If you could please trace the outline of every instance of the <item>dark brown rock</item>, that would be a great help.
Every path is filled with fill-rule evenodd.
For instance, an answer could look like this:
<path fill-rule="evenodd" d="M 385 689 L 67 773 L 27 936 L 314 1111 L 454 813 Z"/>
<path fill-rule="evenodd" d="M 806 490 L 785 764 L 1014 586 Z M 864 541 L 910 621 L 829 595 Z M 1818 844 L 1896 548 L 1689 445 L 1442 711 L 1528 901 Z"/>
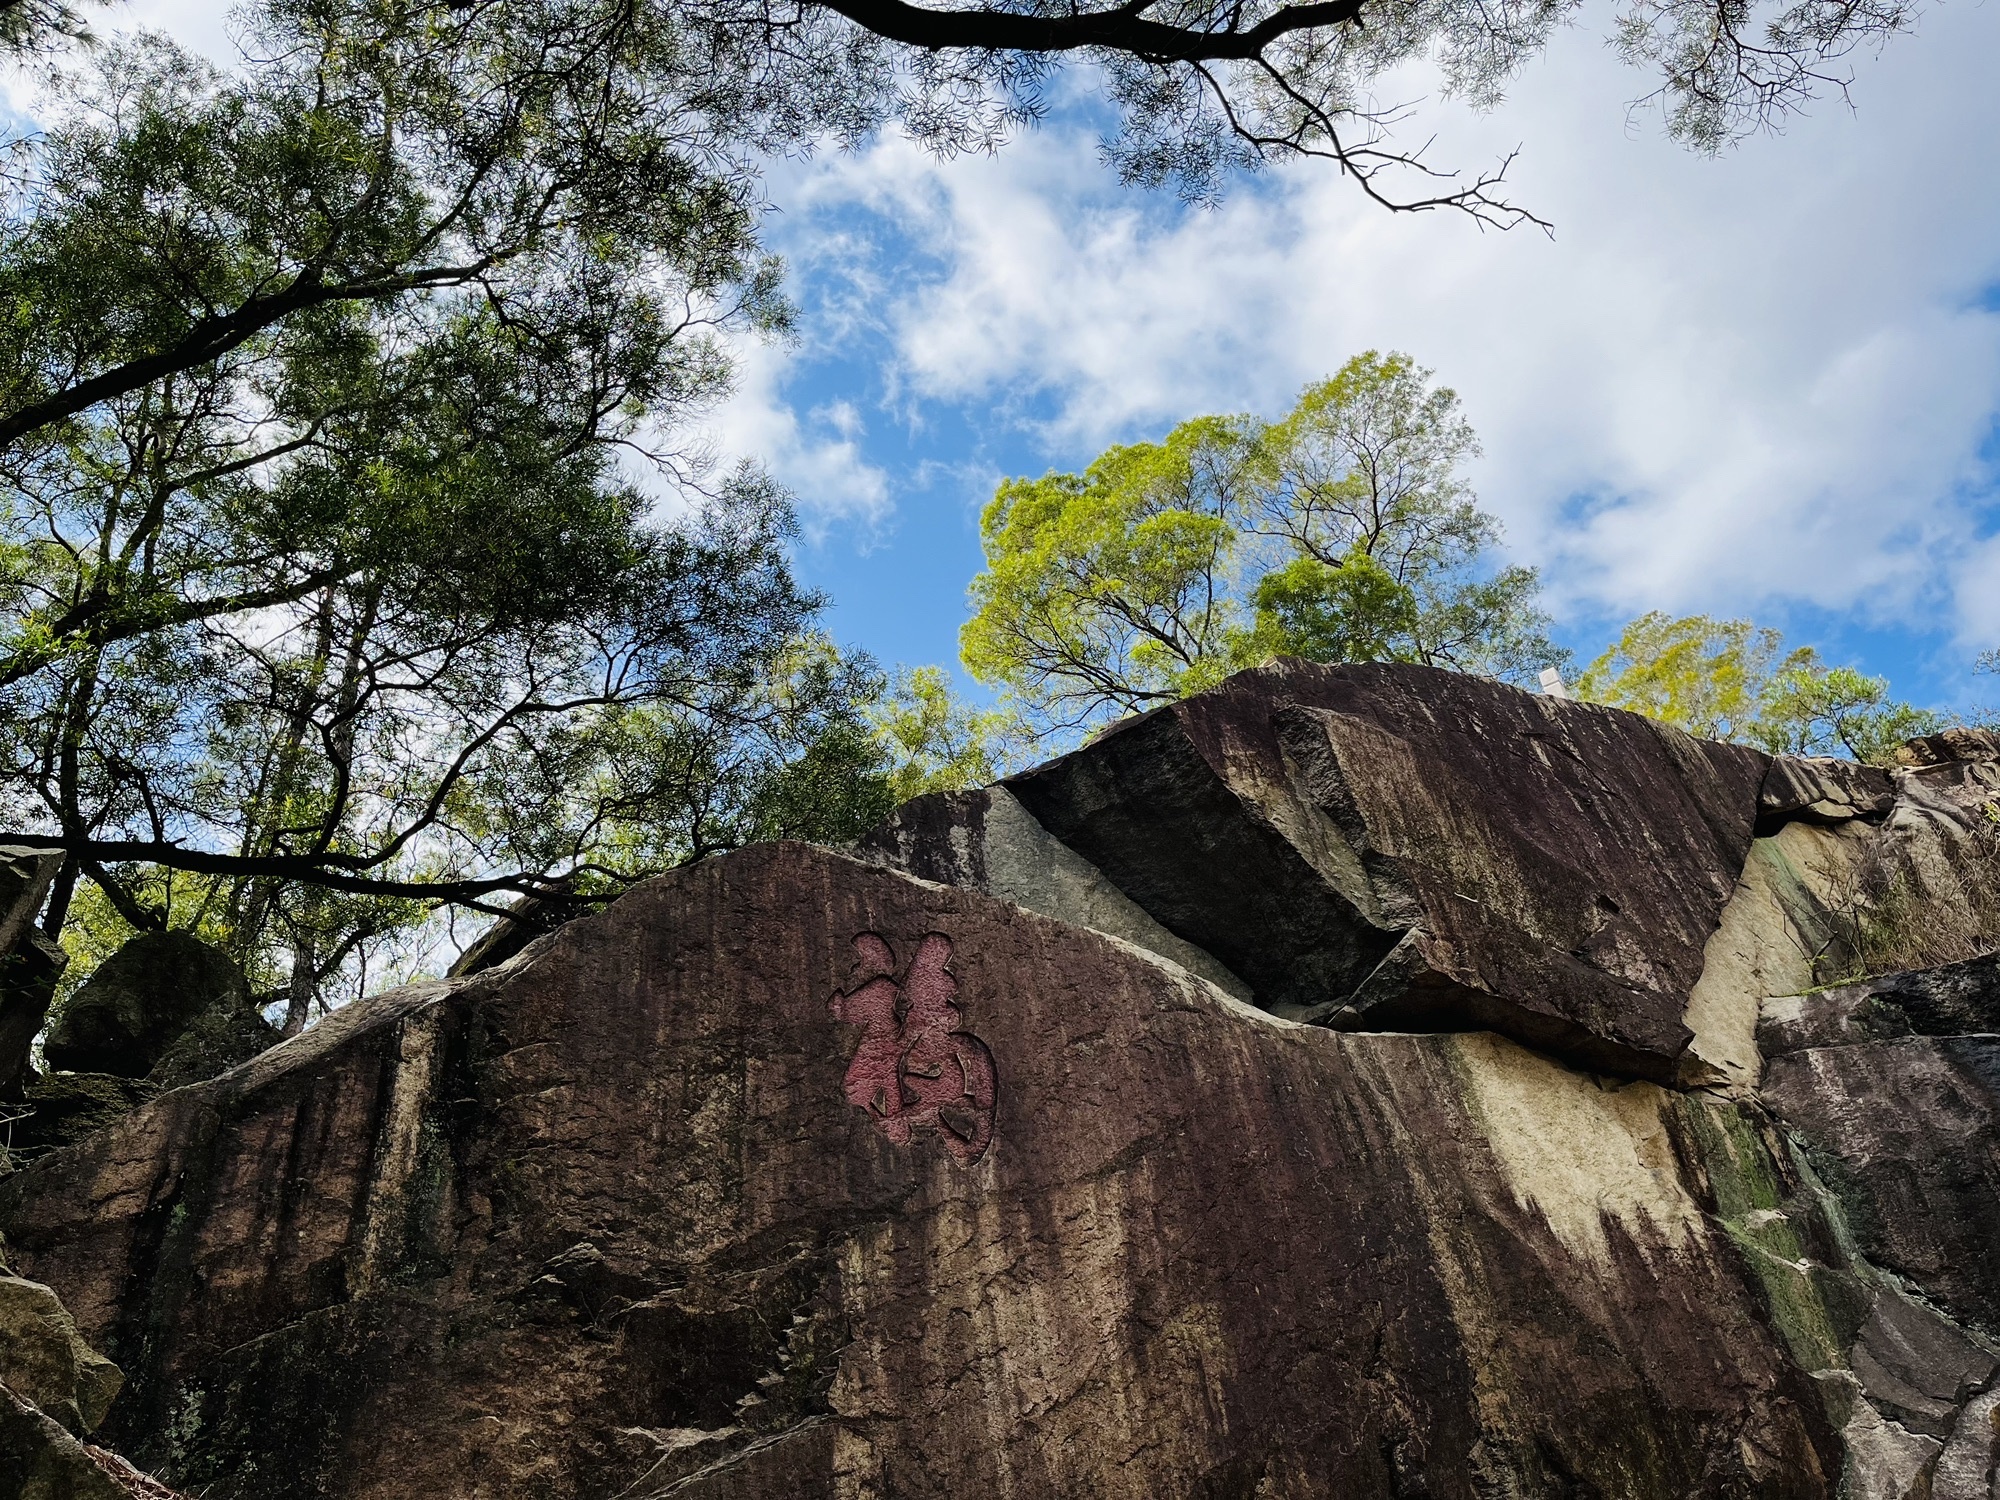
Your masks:
<path fill-rule="evenodd" d="M 1800 1136 L 1822 1178 L 1841 1201 L 1857 1244 L 1870 1261 L 1909 1280 L 1961 1323 L 2000 1336 L 2000 1035 L 1911 1037 L 1894 1040 L 1809 1048 L 1773 1058 L 1766 1065 L 1761 1095 Z"/>
<path fill-rule="evenodd" d="M 1758 1045 L 1768 1058 L 1812 1048 L 1911 1036 L 1951 1036 L 2000 1032 L 2000 952 L 1939 968 L 1895 973 L 1797 996 L 1772 998 L 1764 1003 L 1757 1028 Z"/>
<path fill-rule="evenodd" d="M 172 930 L 137 934 L 101 964 L 69 1000 L 44 1041 L 44 1055 L 53 1068 L 142 1079 L 180 1042 L 212 1015 L 223 1019 L 203 1041 L 227 1045 L 234 1037 L 226 1022 L 250 1013 L 248 987 L 240 970 L 226 955 L 186 931 Z M 225 1066 L 241 1060 L 240 1055 L 212 1059 Z M 210 1046 L 195 1048 L 196 1058 L 208 1058 Z"/>
<path fill-rule="evenodd" d="M 0 1183 L 0 1218 L 26 1272 L 59 1285 L 80 1323 L 132 1376 L 109 1424 L 121 1450 L 207 1497 L 914 1496 L 1426 1496 L 1831 1497 L 1844 1457 L 1814 1370 L 1842 1361 L 1812 1281 L 1739 1249 L 1729 1214 L 1751 1235 L 1801 1232 L 1758 1207 L 1787 1169 L 1752 1114 L 1640 1083 L 1609 1088 L 1493 1036 L 1343 1034 L 1279 1021 L 1130 946 L 996 901 L 794 845 L 751 849 L 649 884 L 485 976 L 374 996 L 217 1080 L 163 1096 L 113 1127 Z"/>
<path fill-rule="evenodd" d="M 1216 690 L 1117 726 L 1080 751 L 1008 781 L 1007 786 L 1051 833 L 1090 861 L 1166 928 L 1217 957 L 1272 1010 L 1365 1029 L 1491 1029 L 1597 1069 L 1670 1080 L 1691 1035 L 1682 1019 L 1710 937 L 1750 847 L 1769 758 L 1746 748 L 1702 742 L 1634 714 L 1532 694 L 1466 675 L 1409 667 L 1320 667 L 1294 662 L 1240 674 Z"/>
<path fill-rule="evenodd" d="M 56 1072 L 39 1075 L 22 1090 L 22 1109 L 5 1131 L 4 1142 L 12 1158 L 18 1162 L 73 1143 L 110 1124 L 160 1091 L 146 1081 L 105 1074 Z"/>
<path fill-rule="evenodd" d="M 1777 756 L 1771 760 L 1760 791 L 1758 814 L 1760 832 L 1773 831 L 1784 823 L 1796 820 L 1833 824 L 1856 818 L 1875 818 L 1886 814 L 1895 802 L 1895 786 L 1888 771 L 1836 758 Z"/>
<path fill-rule="evenodd" d="M 118 1369 L 86 1344 L 60 1300 L 50 1288 L 9 1274 L 0 1264 L 0 1500 L 179 1500 L 171 1491 L 139 1472 L 119 1457 L 82 1439 L 102 1422 L 123 1381 Z"/>
<path fill-rule="evenodd" d="M 35 925 L 50 885 L 63 859 L 59 852 L 0 845 L 0 1100 L 17 1100 L 30 1072 L 33 1040 L 42 1030 L 59 979 L 67 966 L 67 955 Z"/>
<path fill-rule="evenodd" d="M 79 1439 L 29 1401 L 0 1382 L 0 1500 L 182 1500 L 175 1492 L 140 1472 L 117 1455 Z"/>
<path fill-rule="evenodd" d="M 464 950 L 448 969 L 449 978 L 468 976 L 505 963 L 523 951 L 531 942 L 564 924 L 599 909 L 603 903 L 573 896 L 565 892 L 554 892 L 545 896 L 523 895 L 510 902 L 504 915 L 496 917 L 481 935 Z"/>
<path fill-rule="evenodd" d="M 1840 1196 L 1857 1243 L 1872 1262 L 1901 1275 L 1964 1323 L 2000 1336 L 2000 954 L 1765 1002 L 1757 1038 L 1767 1059 L 1761 1095 L 1799 1135 L 1830 1187 Z"/>
<path fill-rule="evenodd" d="M 1172 961 L 1242 999 L 1251 999 L 1250 988 L 1208 953 L 1167 930 L 1079 854 L 1050 835 L 1003 785 L 964 791 L 926 794 L 903 805 L 852 849 L 858 857 L 923 879 L 980 891 L 1065 922 L 1111 935 Z"/>

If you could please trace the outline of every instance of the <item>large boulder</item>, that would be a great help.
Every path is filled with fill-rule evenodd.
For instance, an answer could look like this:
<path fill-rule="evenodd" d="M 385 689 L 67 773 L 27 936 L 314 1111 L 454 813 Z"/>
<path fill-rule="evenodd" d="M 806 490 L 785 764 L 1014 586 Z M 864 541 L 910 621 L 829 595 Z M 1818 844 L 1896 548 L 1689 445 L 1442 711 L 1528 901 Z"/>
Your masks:
<path fill-rule="evenodd" d="M 480 971 L 372 996 L 215 1078 L 168 1091 L 0 1182 L 0 1221 L 26 1275 L 61 1291 L 83 1337 L 130 1373 L 103 1431 L 117 1447 L 209 1500 L 533 1497 L 537 1500 L 875 1500 L 932 1495 L 1643 1500 L 1993 1500 L 2000 1404 L 1992 1086 L 1979 1055 L 1993 1015 L 1981 964 L 1824 991 L 1900 951 L 1972 957 L 1991 928 L 1989 830 L 2000 764 L 1961 759 L 1884 772 L 1703 745 L 1628 715 L 1415 669 L 1279 667 L 1129 725 L 1008 786 L 918 800 L 847 855 L 790 844 L 742 850 L 638 887 L 601 914 L 568 923 Z"/>
<path fill-rule="evenodd" d="M 1592 1068 L 1670 1082 L 1692 1035 L 1682 1019 L 1704 955 L 1755 833 L 1769 759 L 1751 749 L 1701 742 L 1641 716 L 1519 691 L 1482 679 L 1423 668 L 1323 667 L 1289 661 L 1236 676 L 1217 690 L 1120 724 L 1073 754 L 1009 780 L 1007 787 L 1041 826 L 1093 864 L 1168 930 L 1216 957 L 1276 1013 L 1363 1029 L 1490 1029 Z"/>
<path fill-rule="evenodd" d="M 1782 1138 L 1751 1105 L 1581 1075 L 1498 1036 L 1349 1034 L 1282 1021 L 1135 946 L 968 891 L 794 845 L 750 849 L 648 884 L 483 976 L 378 994 L 217 1080 L 164 1095 L 115 1126 L 0 1183 L 0 1218 L 26 1269 L 63 1287 L 82 1327 L 132 1375 L 109 1424 L 120 1449 L 213 1500 L 257 1497 L 1014 1495 L 1021 1497 L 1552 1495 L 1829 1497 L 1865 1463 L 1911 1483 L 1966 1434 L 1982 1353 L 1846 1255 Z"/>
<path fill-rule="evenodd" d="M 250 1007 L 247 982 L 231 958 L 183 930 L 138 933 L 110 956 L 70 998 L 44 1040 L 43 1053 L 52 1068 L 144 1079 L 179 1049 L 169 1084 L 211 1074 L 242 1059 L 252 1047 L 275 1039 Z"/>

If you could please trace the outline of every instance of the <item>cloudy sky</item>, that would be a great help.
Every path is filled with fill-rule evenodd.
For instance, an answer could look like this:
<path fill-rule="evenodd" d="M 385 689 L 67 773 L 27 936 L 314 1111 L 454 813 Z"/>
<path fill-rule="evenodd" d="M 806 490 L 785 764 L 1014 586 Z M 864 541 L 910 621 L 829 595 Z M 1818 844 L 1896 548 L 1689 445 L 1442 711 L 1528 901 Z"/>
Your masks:
<path fill-rule="evenodd" d="M 802 321 L 794 343 L 744 349 L 739 393 L 713 420 L 718 449 L 764 462 L 798 494 L 807 524 L 801 568 L 833 596 L 836 633 L 890 663 L 953 662 L 966 584 L 978 567 L 977 513 L 1001 475 L 1081 467 L 1108 443 L 1146 438 L 1199 411 L 1283 412 L 1300 389 L 1364 348 L 1407 350 L 1459 391 L 1486 448 L 1473 479 L 1519 559 L 1543 568 L 1565 641 L 1586 657 L 1624 620 L 1649 608 L 1749 616 L 1891 678 L 1900 694 L 1938 705 L 2000 700 L 2000 679 L 1970 677 L 1972 655 L 2000 641 L 2000 106 L 1989 68 L 2000 50 L 2000 4 L 1933 3 L 1916 34 L 1856 60 L 1852 111 L 1835 100 L 1714 160 L 1689 155 L 1626 105 L 1650 86 L 1605 47 L 1609 11 L 1589 12 L 1484 116 L 1432 101 L 1419 114 L 1437 161 L 1477 170 L 1518 146 L 1512 194 L 1556 226 L 1497 234 L 1450 214 L 1389 215 L 1319 162 L 1240 182 L 1214 210 L 1122 188 L 1097 159 L 1095 131 L 1078 107 L 991 156 L 939 163 L 900 139 L 771 168 L 769 238 L 787 259 Z M 219 50 L 218 7 L 154 0 L 123 11 Z"/>
<path fill-rule="evenodd" d="M 810 525 L 805 570 L 836 597 L 836 628 L 888 661 L 951 661 L 967 581 L 979 566 L 976 517 L 999 475 L 1081 467 L 1108 443 L 1154 436 L 1198 411 L 1282 412 L 1301 388 L 1362 348 L 1406 349 L 1459 391 L 1485 446 L 1475 485 L 1520 558 L 1544 569 L 1566 641 L 1587 656 L 1624 620 L 1648 608 L 1747 615 L 1893 678 L 1897 690 L 1933 704 L 2000 699 L 2000 681 L 1969 677 L 1972 655 L 2000 641 L 2000 97 L 1990 84 L 2000 5 L 1933 5 L 1916 34 L 1855 61 L 1854 109 L 1832 102 L 1715 160 L 1691 156 L 1626 107 L 1647 85 L 1605 47 L 1603 12 L 1570 31 L 1490 115 L 1427 106 L 1436 159 L 1476 169 L 1518 145 L 1513 193 L 1556 227 L 1496 234 L 1450 214 L 1388 215 L 1318 162 L 1266 174 L 1209 211 L 1121 188 L 1098 162 L 1091 126 L 1073 115 L 1023 137 L 997 157 L 938 163 L 899 139 L 773 171 L 771 239 L 788 258 L 804 322 L 793 346 L 750 351 L 738 397 L 718 419 L 721 442 L 770 464 L 801 497 Z"/>

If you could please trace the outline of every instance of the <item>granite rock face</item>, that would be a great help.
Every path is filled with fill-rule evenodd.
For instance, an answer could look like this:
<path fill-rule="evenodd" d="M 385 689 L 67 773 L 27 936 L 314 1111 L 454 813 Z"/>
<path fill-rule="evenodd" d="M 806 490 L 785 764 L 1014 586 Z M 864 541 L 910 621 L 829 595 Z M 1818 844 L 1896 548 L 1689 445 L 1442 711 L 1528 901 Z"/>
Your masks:
<path fill-rule="evenodd" d="M 1759 1033 L 1767 1058 L 1762 1096 L 1819 1159 L 1862 1251 L 1876 1264 L 1905 1277 L 1966 1324 L 2000 1336 L 2000 954 L 1935 970 L 1890 976 L 1804 996 L 1767 1000 Z"/>
<path fill-rule="evenodd" d="M 10 1242 L 36 1273 L 61 1276 L 81 1323 L 122 1361 L 133 1383 L 111 1420 L 118 1450 L 210 1496 L 619 1493 L 704 1432 L 727 1458 L 633 1493 L 1164 1495 L 1554 1494 L 1592 1474 L 1631 1494 L 1830 1495 L 1842 1462 L 1836 1433 L 1704 1205 L 1702 1160 L 1755 1126 L 1642 1081 L 1605 1089 L 1494 1036 L 1350 1036 L 1279 1021 L 1131 948 L 970 891 L 941 888 L 797 845 L 752 850 L 650 885 L 484 977 L 379 996 L 214 1083 L 176 1092 L 0 1188 Z M 907 1098 L 851 1086 L 878 1056 Z M 906 992 L 906 1019 L 858 1000 L 876 985 Z M 963 1058 L 974 1043 L 995 1065 L 984 1097 Z"/>
<path fill-rule="evenodd" d="M 0 1264 L 0 1496 L 16 1500 L 178 1500 L 174 1493 L 114 1454 L 87 1441 L 85 1436 L 100 1424 L 123 1382 L 119 1370 L 85 1343 L 67 1311 L 51 1289 L 12 1275 Z"/>
<path fill-rule="evenodd" d="M 1023 1500 L 1581 1500 L 1993 1500 L 2000 1441 L 1992 1077 L 1965 1059 L 1988 1038 L 1990 962 L 1805 995 L 1900 940 L 1911 901 L 1957 944 L 2000 926 L 1985 898 L 1985 761 L 1877 775 L 1698 743 L 1629 716 L 1411 669 L 1280 668 L 1131 724 L 1008 786 L 914 801 L 850 854 L 791 844 L 750 848 L 656 880 L 475 973 L 371 996 L 215 1079 L 170 1091 L 0 1183 L 0 1224 L 21 1274 L 50 1287 L 128 1379 L 95 1440 L 207 1500 L 456 1496 L 516 1500 L 860 1500 L 992 1494 Z"/>
<path fill-rule="evenodd" d="M 1240 674 L 1215 691 L 1119 725 L 1083 749 L 1007 783 L 1029 812 L 1057 838 L 1089 859 L 1163 925 L 1239 973 L 1266 1009 L 1370 1029 L 1490 1029 L 1586 1066 L 1670 1082 L 1691 1036 L 1682 1020 L 1703 956 L 1752 840 L 1769 758 L 1742 747 L 1704 743 L 1637 715 L 1527 693 L 1459 674 L 1413 667 L 1322 667 L 1292 662 Z"/>
<path fill-rule="evenodd" d="M 960 792 L 927 794 L 905 804 L 852 851 L 859 857 L 927 880 L 981 891 L 1067 923 L 1117 937 L 1178 964 L 1241 999 L 1251 999 L 1251 989 L 1210 954 L 1166 929 L 1083 857 L 1048 833 L 1003 785 Z"/>
<path fill-rule="evenodd" d="M 1759 831 L 1772 831 L 1795 819 L 1831 825 L 1886 814 L 1895 802 L 1895 786 L 1889 771 L 1832 758 L 1779 756 L 1772 759 L 1760 789 L 1758 807 Z"/>

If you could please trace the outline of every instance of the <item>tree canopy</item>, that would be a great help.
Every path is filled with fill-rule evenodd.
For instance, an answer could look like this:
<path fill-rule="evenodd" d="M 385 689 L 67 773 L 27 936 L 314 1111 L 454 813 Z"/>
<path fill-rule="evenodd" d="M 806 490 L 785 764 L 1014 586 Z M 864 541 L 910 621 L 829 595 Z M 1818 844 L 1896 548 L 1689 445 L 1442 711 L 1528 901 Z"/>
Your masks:
<path fill-rule="evenodd" d="M 1904 740 L 1936 731 L 1946 721 L 1938 714 L 1889 698 L 1887 680 L 1844 667 L 1828 667 L 1811 646 L 1785 651 L 1781 633 L 1743 620 L 1720 621 L 1706 616 L 1676 618 L 1654 611 L 1631 622 L 1609 648 L 1590 664 L 1573 689 L 1578 697 L 1648 714 L 1700 736 L 1755 744 L 1774 753 L 1812 755 L 1843 754 L 1859 761 L 1887 764 Z"/>
<path fill-rule="evenodd" d="M 0 0 L 0 52 L 62 61 L 0 188 L 0 836 L 65 851 L 44 921 L 92 946 L 131 926 L 196 926 L 301 1005 L 356 956 L 445 903 L 595 890 L 759 836 L 846 837 L 911 792 L 987 776 L 1016 733 L 1013 718 L 957 704 L 939 673 L 884 677 L 826 641 L 789 566 L 790 501 L 752 470 L 718 476 L 686 441 L 687 419 L 728 387 L 725 333 L 786 326 L 777 267 L 760 254 L 761 160 L 898 126 L 940 153 L 992 148 L 1043 111 L 1062 69 L 1080 65 L 1114 118 L 1104 148 L 1125 179 L 1207 197 L 1233 172 L 1289 155 L 1327 156 L 1381 202 L 1521 222 L 1491 172 L 1457 179 L 1398 142 L 1402 110 L 1376 101 L 1388 71 L 1428 58 L 1460 95 L 1487 103 L 1574 13 L 1574 2 L 1038 0 L 939 8 L 895 0 L 255 0 L 240 12 L 240 65 L 220 71 L 155 35 L 76 41 L 96 7 L 67 0 Z M 1498 533 L 1462 482 L 1473 439 L 1452 397 L 1405 357 L 1365 355 L 1307 393 L 1281 421 L 1211 416 L 995 496 L 965 659 L 1051 729 L 1166 700 L 1280 651 L 1326 660 L 1413 660 L 1517 676 L 1552 661 L 1530 571 L 1493 565 Z M 1767 11 L 1700 0 L 1627 0 L 1617 45 L 1656 75 L 1670 130 L 1708 149 L 1806 99 L 1851 47 L 1907 26 L 1915 0 L 1784 0 Z M 1846 741 L 1881 705 L 1828 673 L 1772 681 L 1813 734 Z"/>
<path fill-rule="evenodd" d="M 1113 447 L 1083 472 L 1004 482 L 981 518 L 987 566 L 971 586 L 974 614 L 960 634 L 965 665 L 979 679 L 1004 689 L 1044 730 L 1072 730 L 1106 714 L 1137 711 L 1200 690 L 1243 666 L 1286 653 L 1323 661 L 1413 661 L 1521 679 L 1567 656 L 1546 637 L 1533 570 L 1490 565 L 1499 524 L 1477 507 L 1460 471 L 1477 446 L 1454 395 L 1404 355 L 1368 352 L 1305 391 L 1291 413 L 1271 424 L 1247 417 L 1201 417 L 1179 425 L 1163 441 Z"/>
<path fill-rule="evenodd" d="M 674 442 L 678 424 L 727 387 L 717 330 L 783 323 L 743 186 L 640 87 L 591 91 L 574 56 L 605 39 L 496 32 L 484 65 L 547 80 L 489 91 L 464 55 L 427 53 L 424 31 L 348 33 L 304 4 L 266 15 L 270 63 L 223 76 L 155 37 L 101 47 L 64 86 L 61 111 L 32 147 L 0 249 L 9 307 L 0 509 L 0 818 L 11 841 L 67 851 L 44 922 L 60 931 L 81 880 L 124 926 L 197 926 L 253 968 L 286 960 L 313 992 L 362 944 L 422 917 L 432 904 L 621 881 L 768 833 L 841 837 L 882 813 L 886 772 L 856 706 L 875 679 L 812 634 L 818 600 L 791 578 L 789 500 L 752 471 L 717 477 Z"/>

